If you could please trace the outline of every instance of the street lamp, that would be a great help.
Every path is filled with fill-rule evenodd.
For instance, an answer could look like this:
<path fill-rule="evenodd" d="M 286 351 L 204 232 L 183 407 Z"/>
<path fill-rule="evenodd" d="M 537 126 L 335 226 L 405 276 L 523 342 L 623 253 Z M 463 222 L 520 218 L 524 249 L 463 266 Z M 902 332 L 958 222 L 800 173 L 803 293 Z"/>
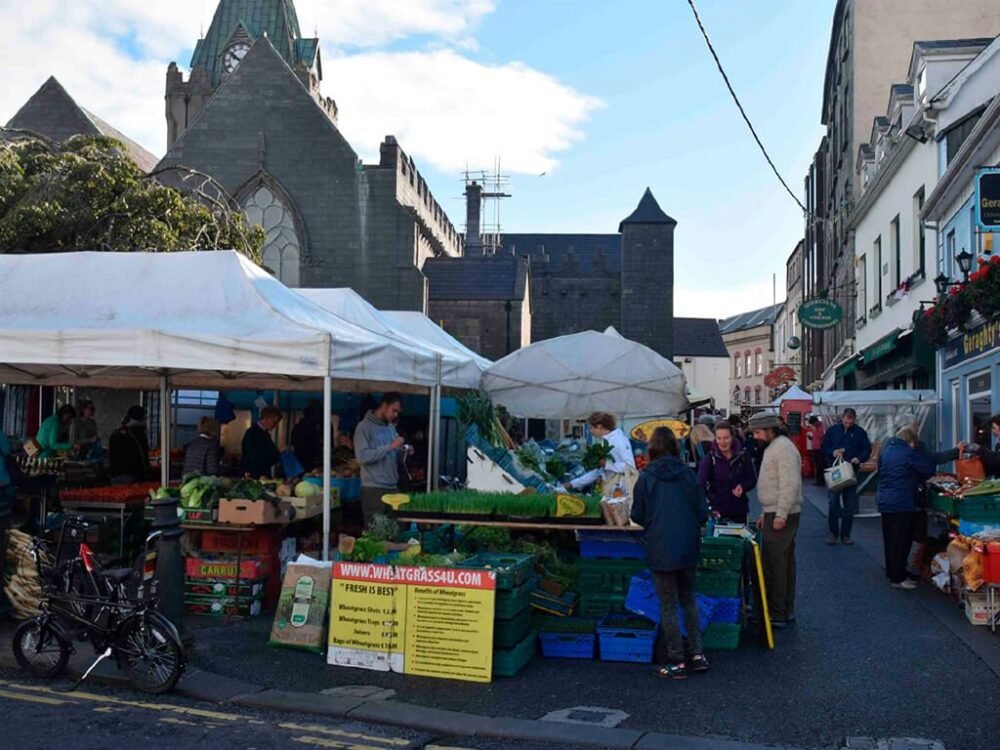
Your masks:
<path fill-rule="evenodd" d="M 960 283 L 967 283 L 971 269 L 974 256 L 964 249 L 954 257 L 963 276 L 963 281 Z M 939 297 L 944 295 L 949 287 L 961 285 L 959 282 L 952 282 L 946 274 L 942 272 L 934 280 L 935 286 Z"/>

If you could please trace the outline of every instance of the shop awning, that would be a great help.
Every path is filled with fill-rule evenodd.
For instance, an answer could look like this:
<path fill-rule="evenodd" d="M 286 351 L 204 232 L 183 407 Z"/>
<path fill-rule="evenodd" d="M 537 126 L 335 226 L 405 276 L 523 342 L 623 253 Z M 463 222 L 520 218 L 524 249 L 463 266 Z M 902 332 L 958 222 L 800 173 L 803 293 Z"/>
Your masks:
<path fill-rule="evenodd" d="M 837 367 L 835 373 L 837 378 L 842 378 L 847 376 L 856 372 L 858 364 L 858 357 L 855 355 Z"/>
<path fill-rule="evenodd" d="M 898 327 L 890 333 L 880 339 L 870 346 L 865 348 L 861 352 L 861 358 L 864 365 L 868 365 L 880 358 L 888 355 L 892 353 L 896 350 L 899 338 L 903 332 Z"/>

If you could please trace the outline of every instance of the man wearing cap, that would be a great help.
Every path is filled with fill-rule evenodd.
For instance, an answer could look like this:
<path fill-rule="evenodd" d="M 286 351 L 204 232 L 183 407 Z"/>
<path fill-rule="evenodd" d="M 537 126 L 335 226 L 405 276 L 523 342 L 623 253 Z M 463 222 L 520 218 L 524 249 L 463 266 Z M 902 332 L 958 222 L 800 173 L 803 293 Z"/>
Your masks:
<path fill-rule="evenodd" d="M 795 586 L 796 582 L 795 539 L 798 529 L 802 505 L 801 456 L 775 414 L 759 413 L 750 419 L 749 426 L 754 438 L 765 446 L 757 484 L 758 499 L 763 509 L 763 515 L 756 524 L 762 531 L 762 559 L 768 607 L 772 626 L 781 629 L 795 620 Z"/>
<path fill-rule="evenodd" d="M 832 425 L 826 432 L 821 445 L 826 468 L 831 468 L 838 459 L 849 462 L 856 467 L 869 459 L 872 449 L 868 434 L 856 421 L 856 411 L 852 408 L 846 408 L 843 413 L 841 423 Z M 858 510 L 858 498 L 856 484 L 839 490 L 828 490 L 828 524 L 829 532 L 826 540 L 828 544 L 835 544 L 839 541 L 846 545 L 854 544 L 851 538 L 854 517 Z"/>

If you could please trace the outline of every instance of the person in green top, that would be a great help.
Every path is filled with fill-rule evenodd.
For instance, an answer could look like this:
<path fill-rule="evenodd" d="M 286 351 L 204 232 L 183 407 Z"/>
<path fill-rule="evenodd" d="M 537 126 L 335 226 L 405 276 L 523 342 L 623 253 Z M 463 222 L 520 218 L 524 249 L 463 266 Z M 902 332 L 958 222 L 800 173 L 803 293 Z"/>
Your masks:
<path fill-rule="evenodd" d="M 70 426 L 76 415 L 76 409 L 71 405 L 67 404 L 59 408 L 57 412 L 44 420 L 41 424 L 35 439 L 41 449 L 38 457 L 43 458 L 51 457 L 58 451 L 68 451 L 74 448 L 70 438 Z"/>

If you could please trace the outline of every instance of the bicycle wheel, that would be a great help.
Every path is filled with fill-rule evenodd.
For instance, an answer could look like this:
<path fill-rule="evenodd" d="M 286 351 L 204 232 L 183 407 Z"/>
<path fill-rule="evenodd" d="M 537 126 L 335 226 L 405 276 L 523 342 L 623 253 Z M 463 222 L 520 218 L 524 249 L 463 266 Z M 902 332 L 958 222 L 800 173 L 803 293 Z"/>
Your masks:
<path fill-rule="evenodd" d="M 158 622 L 155 617 L 144 616 L 135 618 L 125 625 L 117 640 L 117 649 L 121 655 L 121 662 L 129 680 L 137 689 L 150 693 L 163 693 L 172 689 L 181 677 L 184 667 L 184 648 L 171 629 Z"/>
<path fill-rule="evenodd" d="M 49 623 L 39 618 L 24 621 L 15 631 L 12 647 L 15 657 L 19 665 L 34 678 L 51 678 L 59 675 L 65 670 L 70 656 L 71 648 L 69 643 L 61 633 Z"/>

